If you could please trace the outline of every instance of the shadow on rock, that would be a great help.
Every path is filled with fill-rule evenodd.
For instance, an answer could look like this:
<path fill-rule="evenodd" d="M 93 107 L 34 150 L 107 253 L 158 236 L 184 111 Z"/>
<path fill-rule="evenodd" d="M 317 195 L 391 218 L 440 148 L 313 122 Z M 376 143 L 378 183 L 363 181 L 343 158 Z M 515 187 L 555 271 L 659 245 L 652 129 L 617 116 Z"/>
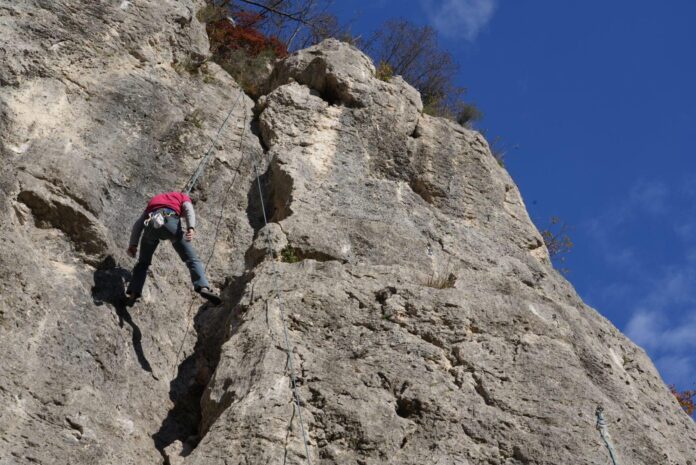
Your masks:
<path fill-rule="evenodd" d="M 143 369 L 154 376 L 151 366 L 144 353 L 142 345 L 142 333 L 140 329 L 133 320 L 128 310 L 128 300 L 125 294 L 125 283 L 131 280 L 131 273 L 127 270 L 119 266 L 111 256 L 107 256 L 99 265 L 97 269 L 94 273 L 94 285 L 91 291 L 93 302 L 98 306 L 106 304 L 113 307 L 119 319 L 119 325 L 122 329 L 125 321 L 132 329 L 132 343 L 139 363 Z"/>
<path fill-rule="evenodd" d="M 187 456 L 195 449 L 219 414 L 233 401 L 233 395 L 224 395 L 217 412 L 209 412 L 203 419 L 202 402 L 206 388 L 218 365 L 223 344 L 240 328 L 242 309 L 239 303 L 248 283 L 253 278 L 253 274 L 249 273 L 228 279 L 224 285 L 223 296 L 224 304 L 219 306 L 202 305 L 197 310 L 193 323 L 197 338 L 193 351 L 179 366 L 176 376 L 170 383 L 169 396 L 174 405 L 162 423 L 159 431 L 152 436 L 156 447 L 167 461 L 171 455 Z"/>
<path fill-rule="evenodd" d="M 156 448 L 167 458 L 166 450 L 169 446 L 177 441 L 181 441 L 182 449 L 178 455 L 187 456 L 197 444 L 199 440 L 198 434 L 201 417 L 200 401 L 205 389 L 205 384 L 197 379 L 198 363 L 198 355 L 194 352 L 179 365 L 177 375 L 170 383 L 170 389 L 169 396 L 174 405 L 162 423 L 158 432 L 152 436 Z"/>

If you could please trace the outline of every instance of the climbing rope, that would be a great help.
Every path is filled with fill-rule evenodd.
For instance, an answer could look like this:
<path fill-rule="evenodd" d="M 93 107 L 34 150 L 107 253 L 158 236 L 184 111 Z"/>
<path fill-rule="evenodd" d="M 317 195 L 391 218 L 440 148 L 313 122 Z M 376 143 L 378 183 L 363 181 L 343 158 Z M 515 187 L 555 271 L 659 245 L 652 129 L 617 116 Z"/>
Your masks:
<path fill-rule="evenodd" d="M 291 381 L 291 386 L 300 424 L 301 431 L 303 440 L 307 463 L 311 465 L 307 436 L 302 414 L 301 399 L 298 390 L 293 361 L 293 353 L 294 349 L 290 341 L 288 333 L 285 311 L 283 303 L 280 294 L 277 275 L 276 261 L 272 255 L 271 263 L 275 295 L 279 309 L 284 335 L 285 348 L 287 355 L 289 376 Z M 259 170 L 254 157 L 251 157 L 256 177 L 258 192 L 263 215 L 264 225 L 268 227 L 268 222 L 264 203 Z M 266 234 L 267 249 L 267 253 L 272 252 L 272 246 L 270 234 Z"/>
<path fill-rule="evenodd" d="M 272 258 L 271 262 L 275 295 L 278 304 L 283 330 L 288 369 L 295 406 L 297 410 L 307 463 L 311 465 L 308 441 L 302 413 L 301 398 L 297 386 L 293 358 L 294 349 L 290 341 L 284 306 L 280 294 L 278 282 L 278 274 L 275 260 Z M 213 256 L 226 203 L 246 155 L 242 150 L 242 146 L 247 124 L 247 113 L 245 110 L 243 127 L 238 149 L 242 156 L 237 170 L 226 191 L 221 205 L 212 246 L 204 267 L 206 271 Z M 184 192 L 189 193 L 195 186 L 199 178 L 204 171 L 218 138 L 237 105 L 241 96 L 241 90 L 237 99 L 218 130 L 216 136 L 212 139 L 210 147 L 202 159 L 194 173 L 187 183 Z M 265 226 L 268 224 L 259 171 L 255 158 L 250 156 L 252 162 Z M 176 368 L 179 363 L 180 354 L 191 327 L 191 311 L 193 307 L 193 293 L 191 303 L 187 312 L 187 327 L 181 344 L 177 352 L 174 369 L 176 375 Z M 272 250 L 271 236 L 267 234 L 267 252 Z"/>
<path fill-rule="evenodd" d="M 603 414 L 604 410 L 602 406 L 598 406 L 596 410 L 596 416 L 597 420 L 596 427 L 599 432 L 602 439 L 608 451 L 613 464 L 614 465 L 619 465 L 616 455 L 615 451 L 611 442 L 608 430 L 608 425 L 605 419 Z"/>
<path fill-rule="evenodd" d="M 228 198 L 232 188 L 235 184 L 243 163 L 246 158 L 246 153 L 242 151 L 242 147 L 247 125 L 247 113 L 245 108 L 241 135 L 239 142 L 238 151 L 242 156 L 232 179 L 229 184 L 222 201 L 209 254 L 205 261 L 204 270 L 207 273 L 208 266 L 212 259 L 218 239 L 224 212 Z M 199 164 L 196 171 L 187 184 L 186 193 L 188 194 L 195 185 L 198 179 L 203 172 L 213 148 L 221 132 L 237 105 L 243 93 L 240 89 L 237 99 L 221 125 L 215 137 L 212 141 L 211 146 L 206 154 Z M 190 304 L 187 313 L 187 326 L 179 348 L 178 348 L 173 369 L 173 376 L 176 376 L 176 371 L 179 364 L 180 355 L 186 340 L 190 331 L 192 320 L 191 313 L 195 300 L 195 295 L 192 290 L 190 298 Z"/>
<path fill-rule="evenodd" d="M 183 192 L 188 195 L 192 191 L 201 175 L 202 175 L 213 152 L 215 145 L 225 126 L 234 111 L 244 92 L 240 89 L 238 92 L 238 96 L 229 112 L 218 129 L 217 133 L 211 140 L 210 146 L 204 156 L 199 163 L 196 169 L 184 188 Z"/>

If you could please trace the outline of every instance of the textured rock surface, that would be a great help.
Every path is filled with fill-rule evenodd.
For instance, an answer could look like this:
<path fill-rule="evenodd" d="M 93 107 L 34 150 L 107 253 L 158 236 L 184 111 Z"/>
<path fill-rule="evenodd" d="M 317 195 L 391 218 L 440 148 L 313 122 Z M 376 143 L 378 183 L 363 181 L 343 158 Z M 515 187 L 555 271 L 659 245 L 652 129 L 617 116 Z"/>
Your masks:
<path fill-rule="evenodd" d="M 144 464 L 163 463 L 155 442 L 162 448 L 197 434 L 200 396 L 215 358 L 215 332 L 204 324 L 221 316 L 213 312 L 198 316 L 186 339 L 184 334 L 202 302 L 190 296 L 187 274 L 169 244 L 159 247 L 143 304 L 129 310 L 119 304 L 133 261 L 123 253 L 131 223 L 154 192 L 182 188 L 238 95 L 236 84 L 212 63 L 196 70 L 208 47 L 204 30 L 194 17 L 198 4 L 176 1 L 0 1 L 0 147 L 3 165 L 0 177 L 0 223 L 5 233 L 0 253 L 0 337 L 3 356 L 0 365 L 0 463 Z M 250 131 L 253 102 L 243 97 L 217 147 L 207 173 L 195 195 L 200 221 L 197 248 L 206 259 L 227 187 L 234 181 L 221 223 L 216 255 L 210 264 L 211 274 L 220 286 L 229 277 L 243 274 L 245 253 L 254 236 L 246 216 L 247 194 L 254 178 L 248 159 L 243 161 L 238 150 L 242 127 L 246 126 L 243 148 L 248 155 L 263 155 L 258 139 Z M 194 346 L 206 330 L 207 342 Z"/>
<path fill-rule="evenodd" d="M 143 302 L 130 309 L 119 304 L 132 262 L 122 253 L 130 224 L 151 194 L 183 185 L 238 95 L 238 86 L 214 64 L 204 63 L 208 43 L 194 15 L 200 3 L 185 1 L 0 2 L 0 145 L 3 167 L 0 177 L 0 223 L 7 239 L 0 251 L 0 348 L 0 463 L 238 464 L 307 463 L 288 376 L 281 306 L 286 316 L 313 464 L 606 464 L 609 459 L 594 427 L 594 408 L 604 404 L 621 463 L 696 465 L 696 427 L 675 403 L 646 355 L 579 299 L 570 285 L 550 267 L 546 251 L 511 178 L 496 164 L 482 135 L 447 121 L 422 115 L 419 95 L 398 77 L 387 83 L 376 79 L 372 63 L 357 50 L 333 40 L 301 52 L 276 65 L 266 94 L 256 103 L 242 96 L 195 197 L 201 222 L 197 246 L 205 259 L 219 231 L 209 270 L 226 297 L 223 307 L 209 308 L 189 296 L 186 272 L 167 243 L 158 252 Z M 257 160 L 269 225 L 265 228 L 251 159 Z M 269 244 L 277 260 L 263 255 Z"/>

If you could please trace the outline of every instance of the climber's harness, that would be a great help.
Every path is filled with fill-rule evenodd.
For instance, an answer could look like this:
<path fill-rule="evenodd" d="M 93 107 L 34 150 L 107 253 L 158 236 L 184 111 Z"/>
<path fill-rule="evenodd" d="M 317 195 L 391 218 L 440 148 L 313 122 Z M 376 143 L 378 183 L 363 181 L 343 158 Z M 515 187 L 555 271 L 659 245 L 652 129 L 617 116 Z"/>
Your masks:
<path fill-rule="evenodd" d="M 163 226 L 166 222 L 168 217 L 178 217 L 175 211 L 167 208 L 162 208 L 149 213 L 147 220 L 146 218 L 143 225 L 147 227 L 151 225 L 153 229 L 158 229 Z"/>

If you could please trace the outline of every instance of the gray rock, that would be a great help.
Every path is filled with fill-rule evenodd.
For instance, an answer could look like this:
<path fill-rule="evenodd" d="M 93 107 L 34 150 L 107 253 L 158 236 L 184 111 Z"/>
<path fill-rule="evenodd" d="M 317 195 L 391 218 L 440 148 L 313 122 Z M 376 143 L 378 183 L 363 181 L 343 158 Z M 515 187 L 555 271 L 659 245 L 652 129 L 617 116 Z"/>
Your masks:
<path fill-rule="evenodd" d="M 251 247 L 247 252 L 246 256 L 247 260 L 247 266 L 254 267 L 265 258 L 279 258 L 288 245 L 287 238 L 278 223 L 269 223 L 268 225 L 260 229 Z"/>
<path fill-rule="evenodd" d="M 143 301 L 130 309 L 123 304 L 123 287 L 133 263 L 124 253 L 131 223 L 153 193 L 183 187 L 241 90 L 223 70 L 208 61 L 204 28 L 194 17 L 202 1 L 0 2 L 0 154 L 0 223 L 7 239 L 0 251 L 0 406 L 0 464 L 58 463 L 191 464 L 307 463 L 301 428 L 305 428 L 311 461 L 318 464 L 605 464 L 609 459 L 595 428 L 594 407 L 604 405 L 620 463 L 694 465 L 695 426 L 675 402 L 646 355 L 578 297 L 568 282 L 550 267 L 548 254 L 513 181 L 493 158 L 483 136 L 452 122 L 423 115 L 419 94 L 399 78 L 378 81 L 370 60 L 354 48 L 331 39 L 277 63 L 268 85 L 269 92 L 255 103 L 244 96 L 213 150 L 211 164 L 193 194 L 200 222 L 196 245 L 226 303 L 210 308 L 191 294 L 186 270 L 166 243 L 157 251 Z M 291 360 L 301 402 L 302 426 L 289 378 Z M 270 225 L 265 226 L 257 189 L 257 172 Z"/>
<path fill-rule="evenodd" d="M 0 337 L 3 357 L 0 367 L 0 464 L 161 463 L 165 447 L 198 434 L 201 395 L 216 348 L 198 341 L 198 329 L 215 341 L 216 332 L 208 328 L 221 318 L 202 307 L 203 301 L 192 296 L 186 270 L 168 243 L 157 252 L 143 302 L 130 309 L 123 306 L 124 286 L 134 262 L 125 253 L 129 228 L 152 194 L 183 187 L 239 93 L 239 86 L 213 64 L 193 66 L 208 49 L 204 28 L 192 16 L 202 2 L 84 2 L 0 1 L 0 153 L 4 164 L 0 176 L 0 221 L 6 241 L 0 251 Z M 251 130 L 253 101 L 243 96 L 214 150 L 211 164 L 194 195 L 200 222 L 196 247 L 207 261 L 217 231 L 217 244 L 207 270 L 217 286 L 245 270 L 244 256 L 255 234 L 247 218 L 247 192 L 255 179 L 249 157 L 261 157 L 262 148 Z"/>
<path fill-rule="evenodd" d="M 610 427 L 620 459 L 628 463 L 693 463 L 694 423 L 679 409 L 644 352 L 583 303 L 563 277 L 551 268 L 546 247 L 530 220 L 514 182 L 495 161 L 482 135 L 448 121 L 427 116 L 407 97 L 370 76 L 363 59 L 350 61 L 355 49 L 329 41 L 290 57 L 276 69 L 272 92 L 261 101 L 260 131 L 272 161 L 267 174 L 271 221 L 280 225 L 290 247 L 305 259 L 295 264 L 260 261 L 238 307 L 239 328 L 224 345 L 220 362 L 204 396 L 205 411 L 216 420 L 189 459 L 193 464 L 222 463 L 220 452 L 232 463 L 242 463 L 250 456 L 262 464 L 284 456 L 287 463 L 305 463 L 304 445 L 288 379 L 281 309 L 286 313 L 312 463 L 514 464 L 606 463 L 608 455 L 595 428 L 595 406 L 604 405 L 612 422 Z M 370 96 L 383 91 L 396 102 L 389 108 Z"/>

